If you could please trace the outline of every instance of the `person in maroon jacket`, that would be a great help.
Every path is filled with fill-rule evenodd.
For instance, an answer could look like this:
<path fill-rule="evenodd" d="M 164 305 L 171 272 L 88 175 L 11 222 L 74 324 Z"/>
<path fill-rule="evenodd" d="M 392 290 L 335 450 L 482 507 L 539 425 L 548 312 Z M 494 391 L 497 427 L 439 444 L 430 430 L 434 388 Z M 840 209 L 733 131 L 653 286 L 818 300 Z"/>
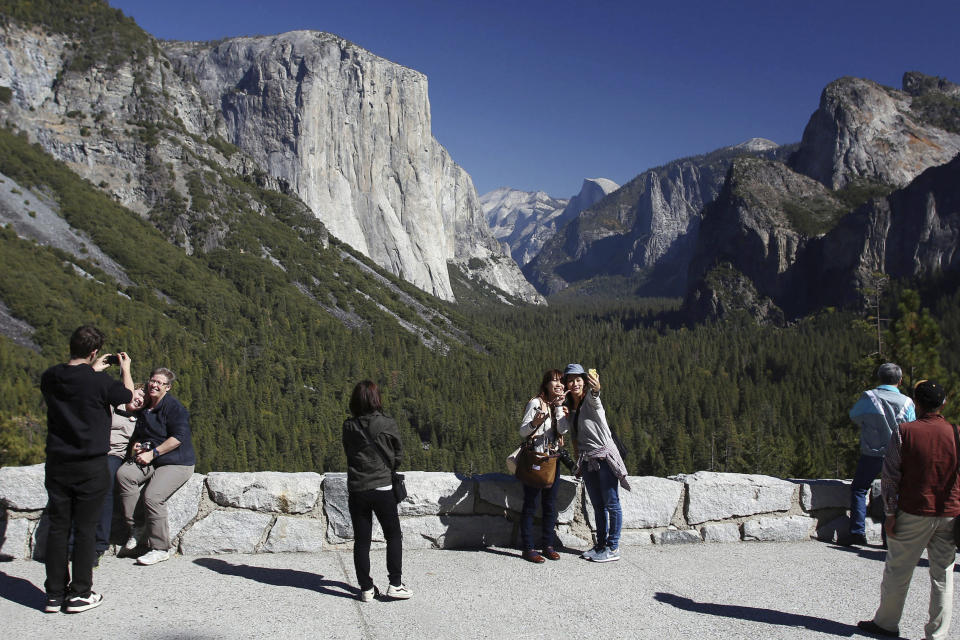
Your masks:
<path fill-rule="evenodd" d="M 952 615 L 953 587 L 953 571 L 956 547 L 953 537 L 954 520 L 960 513 L 960 488 L 957 481 L 958 436 L 953 425 L 939 414 L 947 395 L 937 382 L 923 380 L 914 387 L 914 397 L 918 419 L 898 426 L 893 432 L 884 460 L 881 489 L 886 517 L 884 525 L 887 536 L 888 550 L 881 588 L 880 604 L 872 620 L 858 622 L 858 627 L 874 635 L 899 637 L 899 623 L 914 569 L 924 550 L 928 553 L 931 586 L 928 622 L 925 626 L 925 639 L 934 640 L 947 637 Z"/>

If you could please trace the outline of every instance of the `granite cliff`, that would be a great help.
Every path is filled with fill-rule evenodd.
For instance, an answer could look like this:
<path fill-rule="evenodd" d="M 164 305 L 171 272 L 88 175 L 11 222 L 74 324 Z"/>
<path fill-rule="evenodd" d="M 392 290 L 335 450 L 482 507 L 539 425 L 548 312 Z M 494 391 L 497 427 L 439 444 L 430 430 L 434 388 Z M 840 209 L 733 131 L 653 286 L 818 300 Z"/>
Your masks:
<path fill-rule="evenodd" d="M 846 77 L 834 81 L 823 90 L 819 106 L 806 127 L 800 147 L 789 163 L 794 169 L 817 180 L 832 189 L 839 189 L 858 179 L 903 187 L 928 168 L 946 163 L 960 152 L 960 131 L 955 110 L 952 117 L 942 117 L 950 112 L 950 103 L 957 99 L 957 86 L 947 82 L 930 82 L 923 79 L 936 80 L 915 72 L 904 75 L 902 92 L 869 80 Z"/>
<path fill-rule="evenodd" d="M 511 254 L 517 263 L 522 266 L 530 262 L 540 251 L 546 241 L 568 222 L 584 210 L 620 187 L 612 181 L 604 178 L 585 179 L 578 194 L 567 200 L 553 198 L 542 192 L 525 192 L 507 188 L 501 188 L 481 196 L 480 201 L 493 235 L 508 246 Z"/>
<path fill-rule="evenodd" d="M 742 144 L 717 150 L 705 155 L 682 159 L 645 172 L 582 212 L 546 242 L 540 254 L 523 268 L 524 274 L 542 293 L 553 294 L 581 281 L 609 276 L 627 276 L 637 293 L 651 295 L 682 295 L 686 287 L 685 275 L 690 256 L 697 239 L 703 207 L 714 199 L 722 187 L 729 167 L 734 158 L 743 155 L 778 157 L 786 152 L 769 140 L 753 139 Z"/>
<path fill-rule="evenodd" d="M 452 266 L 523 301 L 542 301 L 488 231 L 471 178 L 432 136 L 426 78 L 421 74 L 378 57 L 334 35 L 301 31 L 271 37 L 230 39 L 216 44 L 160 43 L 137 28 L 123 55 L 78 65 L 83 44 L 74 36 L 8 20 L 0 28 L 0 78 L 11 94 L 1 107 L 6 121 L 124 205 L 148 217 L 188 253 L 219 247 L 231 222 L 224 191 L 205 179 L 212 168 L 297 197 L 338 237 L 395 274 L 442 299 L 453 300 L 449 271 Z"/>
<path fill-rule="evenodd" d="M 947 81 L 912 72 L 904 75 L 904 91 L 889 89 L 865 80 L 843 78 L 828 86 L 805 131 L 803 141 L 788 163 L 737 160 L 732 166 L 720 196 L 705 209 L 700 238 L 690 262 L 690 286 L 685 305 L 692 318 L 718 317 L 734 309 L 746 309 L 757 317 L 777 322 L 830 306 L 862 304 L 861 290 L 878 271 L 896 278 L 928 277 L 958 268 L 956 245 L 960 230 L 960 156 L 960 98 L 960 88 Z"/>

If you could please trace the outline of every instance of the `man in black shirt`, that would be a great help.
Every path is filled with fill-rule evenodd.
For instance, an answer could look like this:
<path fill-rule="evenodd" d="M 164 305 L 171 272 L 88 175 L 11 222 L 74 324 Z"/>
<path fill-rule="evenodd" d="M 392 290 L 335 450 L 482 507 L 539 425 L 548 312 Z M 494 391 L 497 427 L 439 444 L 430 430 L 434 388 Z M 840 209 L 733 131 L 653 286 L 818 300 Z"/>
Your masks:
<path fill-rule="evenodd" d="M 95 556 L 95 532 L 105 494 L 111 481 L 106 455 L 109 449 L 110 407 L 129 402 L 132 398 L 133 383 L 130 371 L 130 359 L 124 352 L 116 355 L 122 374 L 122 383 L 103 371 L 111 365 L 107 362 L 108 354 L 99 355 L 105 336 L 95 327 L 87 325 L 76 329 L 70 338 L 70 361 L 48 368 L 41 376 L 41 389 L 47 406 L 48 428 L 46 447 L 45 487 L 48 493 L 47 513 L 49 524 L 45 556 L 47 601 L 44 611 L 76 613 L 99 606 L 103 596 L 92 591 L 92 575 Z M 72 527 L 75 531 L 73 549 L 73 575 L 71 580 L 68 565 L 68 539 Z"/>

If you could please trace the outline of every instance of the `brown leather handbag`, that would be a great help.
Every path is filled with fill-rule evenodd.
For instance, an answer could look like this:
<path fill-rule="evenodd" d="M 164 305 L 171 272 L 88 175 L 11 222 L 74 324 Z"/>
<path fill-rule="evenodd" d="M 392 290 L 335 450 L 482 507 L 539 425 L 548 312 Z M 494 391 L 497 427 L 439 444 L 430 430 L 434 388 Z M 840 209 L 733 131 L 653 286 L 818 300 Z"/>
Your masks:
<path fill-rule="evenodd" d="M 536 452 L 533 448 L 532 442 L 526 441 L 522 447 L 516 459 L 516 476 L 523 484 L 535 488 L 544 489 L 552 486 L 556 475 L 558 454 Z"/>

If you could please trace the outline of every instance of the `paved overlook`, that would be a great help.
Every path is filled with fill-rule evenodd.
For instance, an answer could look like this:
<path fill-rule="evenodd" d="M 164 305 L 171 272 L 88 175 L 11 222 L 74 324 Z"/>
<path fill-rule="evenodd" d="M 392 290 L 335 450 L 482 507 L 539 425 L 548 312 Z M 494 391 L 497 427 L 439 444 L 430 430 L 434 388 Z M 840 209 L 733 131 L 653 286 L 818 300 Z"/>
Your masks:
<path fill-rule="evenodd" d="M 521 561 L 516 550 L 496 547 L 474 550 L 407 550 L 404 554 L 404 580 L 415 593 L 411 601 L 357 601 L 350 550 L 340 550 L 309 554 L 226 554 L 213 557 L 179 556 L 153 567 L 135 566 L 133 560 L 106 556 L 95 574 L 95 589 L 106 595 L 102 607 L 77 615 L 42 613 L 44 568 L 41 563 L 25 559 L 0 563 L 0 618 L 5 638 L 162 639 L 312 638 L 361 639 L 429 638 L 538 638 L 575 637 L 695 639 L 699 638 L 800 639 L 860 637 L 855 622 L 871 616 L 876 605 L 885 552 L 879 547 L 852 549 L 813 542 L 676 545 L 623 547 L 621 562 L 600 565 L 581 560 L 570 549 L 559 562 L 535 565 Z M 921 560 L 908 596 L 900 631 L 908 638 L 921 638 L 929 587 L 925 560 Z M 372 552 L 373 577 L 380 587 L 386 586 L 383 550 Z"/>

